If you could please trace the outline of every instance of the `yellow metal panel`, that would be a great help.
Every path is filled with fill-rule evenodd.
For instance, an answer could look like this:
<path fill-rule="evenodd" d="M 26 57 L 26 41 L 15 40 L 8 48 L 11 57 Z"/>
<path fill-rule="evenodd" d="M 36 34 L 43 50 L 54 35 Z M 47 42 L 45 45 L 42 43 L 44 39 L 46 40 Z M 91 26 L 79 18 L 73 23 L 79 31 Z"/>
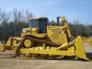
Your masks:
<path fill-rule="evenodd" d="M 52 42 L 59 44 L 62 44 L 67 43 L 67 37 L 65 31 L 66 30 L 62 27 L 58 26 L 48 26 L 47 28 L 47 32 L 48 36 Z"/>
<path fill-rule="evenodd" d="M 0 51 L 4 51 L 4 45 L 2 44 L 0 44 Z"/>
<path fill-rule="evenodd" d="M 9 37 L 8 41 L 6 42 L 5 46 L 11 46 L 12 38 L 13 37 Z"/>
<path fill-rule="evenodd" d="M 21 53 L 24 54 L 43 54 L 54 55 L 67 56 L 75 56 L 73 48 L 71 47 L 70 49 L 66 50 L 56 50 L 52 48 L 53 49 L 43 49 L 39 48 L 35 49 L 37 48 L 33 49 L 35 48 L 25 49 L 25 48 L 20 50 Z"/>
<path fill-rule="evenodd" d="M 74 43 L 76 47 L 76 48 L 75 52 L 77 57 L 87 60 L 89 60 L 86 55 L 84 45 L 83 47 L 83 42 L 81 36 L 78 36 L 75 41 Z"/>
<path fill-rule="evenodd" d="M 68 34 L 68 37 L 71 38 L 71 34 L 70 27 L 65 17 L 65 16 L 59 18 L 64 22 L 64 27 L 66 27 L 66 30 Z"/>

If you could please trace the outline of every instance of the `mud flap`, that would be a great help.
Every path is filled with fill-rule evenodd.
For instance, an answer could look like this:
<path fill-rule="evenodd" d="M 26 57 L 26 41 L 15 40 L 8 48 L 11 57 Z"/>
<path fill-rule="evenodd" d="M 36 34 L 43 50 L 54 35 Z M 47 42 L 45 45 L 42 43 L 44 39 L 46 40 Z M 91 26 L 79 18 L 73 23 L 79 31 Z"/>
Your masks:
<path fill-rule="evenodd" d="M 89 60 L 87 56 L 86 55 L 85 49 L 83 45 L 83 42 L 81 36 L 79 36 L 75 39 L 74 43 L 76 51 L 75 49 L 75 55 L 80 58 L 88 61 Z"/>

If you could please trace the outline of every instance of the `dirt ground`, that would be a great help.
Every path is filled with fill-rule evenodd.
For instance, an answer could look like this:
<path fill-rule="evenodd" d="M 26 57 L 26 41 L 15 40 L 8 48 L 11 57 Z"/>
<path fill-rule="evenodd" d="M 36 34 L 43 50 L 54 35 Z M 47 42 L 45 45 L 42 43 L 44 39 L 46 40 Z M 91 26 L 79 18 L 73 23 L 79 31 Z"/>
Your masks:
<path fill-rule="evenodd" d="M 1 52 L 0 53 L 0 69 L 92 69 L 92 46 L 87 43 L 85 43 L 85 45 L 86 51 L 91 60 L 89 62 L 85 61 L 77 60 L 68 59 L 58 60 L 49 60 L 39 59 L 41 60 L 37 59 L 24 59 L 14 58 L 12 53 L 6 51 L 5 53 Z"/>

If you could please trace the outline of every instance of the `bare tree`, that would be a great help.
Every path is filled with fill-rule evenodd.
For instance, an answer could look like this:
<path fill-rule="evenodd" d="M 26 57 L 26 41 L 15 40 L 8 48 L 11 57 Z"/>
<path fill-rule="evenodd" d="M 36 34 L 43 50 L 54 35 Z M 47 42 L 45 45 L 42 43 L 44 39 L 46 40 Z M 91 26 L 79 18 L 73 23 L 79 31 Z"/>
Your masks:
<path fill-rule="evenodd" d="M 26 11 L 25 14 L 26 14 L 26 18 L 33 18 L 34 16 L 32 12 Z"/>
<path fill-rule="evenodd" d="M 23 22 L 25 19 L 24 15 L 22 11 L 18 11 L 17 9 L 14 9 L 13 14 L 13 19 L 15 23 Z"/>
<path fill-rule="evenodd" d="M 1 10 L 0 11 L 0 22 L 1 22 L 0 26 L 0 30 L 1 38 L 5 39 L 6 38 L 9 36 L 7 35 L 9 30 L 9 26 L 8 28 L 10 19 L 11 16 L 11 13 L 7 11 L 7 12 L 4 10 L 5 11 Z"/>
<path fill-rule="evenodd" d="M 9 22 L 11 14 L 12 13 L 0 10 L 0 19 L 1 23 L 5 24 Z"/>
<path fill-rule="evenodd" d="M 33 18 L 33 14 L 29 11 L 19 11 L 16 9 L 14 9 L 13 14 L 13 19 L 15 23 L 23 22 L 27 22 L 28 20 L 27 19 L 29 18 Z"/>

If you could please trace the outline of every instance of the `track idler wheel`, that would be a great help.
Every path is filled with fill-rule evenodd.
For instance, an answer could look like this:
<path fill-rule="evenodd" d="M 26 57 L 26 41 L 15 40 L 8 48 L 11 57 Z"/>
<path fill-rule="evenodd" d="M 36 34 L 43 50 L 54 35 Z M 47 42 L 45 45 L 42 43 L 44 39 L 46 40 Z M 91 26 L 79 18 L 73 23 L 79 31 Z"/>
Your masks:
<path fill-rule="evenodd" d="M 28 48 L 32 47 L 34 43 L 31 39 L 27 38 L 25 38 L 23 42 L 23 46 L 24 48 Z"/>

